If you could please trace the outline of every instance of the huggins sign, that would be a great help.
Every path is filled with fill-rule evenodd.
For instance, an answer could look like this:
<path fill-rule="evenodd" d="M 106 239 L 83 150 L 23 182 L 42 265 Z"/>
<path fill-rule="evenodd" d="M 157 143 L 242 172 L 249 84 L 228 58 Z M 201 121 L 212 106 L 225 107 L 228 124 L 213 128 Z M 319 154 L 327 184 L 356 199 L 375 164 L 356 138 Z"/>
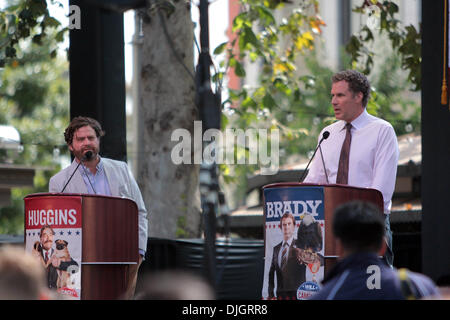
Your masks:
<path fill-rule="evenodd" d="M 25 250 L 35 257 L 46 271 L 47 284 L 50 289 L 55 290 L 62 294 L 75 299 L 81 299 L 81 269 L 82 247 L 82 201 L 80 196 L 65 196 L 62 200 L 54 197 L 35 197 L 25 198 Z"/>

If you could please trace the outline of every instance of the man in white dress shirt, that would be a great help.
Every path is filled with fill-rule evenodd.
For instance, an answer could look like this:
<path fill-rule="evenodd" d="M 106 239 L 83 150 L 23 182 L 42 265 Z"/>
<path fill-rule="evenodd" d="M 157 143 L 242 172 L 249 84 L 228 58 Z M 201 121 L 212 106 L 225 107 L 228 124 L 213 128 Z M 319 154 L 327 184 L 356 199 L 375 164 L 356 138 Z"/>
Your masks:
<path fill-rule="evenodd" d="M 387 263 L 392 266 L 393 261 L 392 244 L 392 234 L 390 228 L 389 216 L 391 207 L 391 201 L 395 185 L 399 152 L 396 134 L 391 124 L 381 119 L 368 114 L 366 108 L 370 95 L 370 83 L 364 75 L 354 70 L 346 70 L 335 74 L 332 79 L 331 100 L 337 121 L 323 129 L 318 137 L 322 137 L 323 132 L 329 131 L 329 138 L 322 142 L 321 147 L 329 183 L 347 184 L 351 186 L 372 188 L 378 190 L 382 193 L 384 202 L 384 213 L 386 217 L 386 239 L 388 247 L 385 258 Z M 319 152 L 311 164 L 309 172 L 304 182 L 323 184 L 327 183 L 321 156 Z M 347 158 L 347 167 L 344 171 L 345 179 L 341 178 L 343 170 L 339 168 L 343 158 Z M 342 155 L 347 141 L 349 150 L 346 157 Z"/>

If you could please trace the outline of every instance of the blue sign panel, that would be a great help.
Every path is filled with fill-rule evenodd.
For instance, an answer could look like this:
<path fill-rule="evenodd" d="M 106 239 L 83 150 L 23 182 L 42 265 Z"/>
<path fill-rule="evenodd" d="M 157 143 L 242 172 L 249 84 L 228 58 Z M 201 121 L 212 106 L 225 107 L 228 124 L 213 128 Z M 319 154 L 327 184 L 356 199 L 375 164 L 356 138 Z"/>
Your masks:
<path fill-rule="evenodd" d="M 324 220 L 324 192 L 323 187 L 284 187 L 282 188 L 269 188 L 264 190 L 264 196 L 265 200 L 264 207 L 266 222 L 280 221 L 280 218 L 286 213 L 292 213 L 297 221 L 303 215 L 308 214 L 312 216 L 317 220 Z"/>

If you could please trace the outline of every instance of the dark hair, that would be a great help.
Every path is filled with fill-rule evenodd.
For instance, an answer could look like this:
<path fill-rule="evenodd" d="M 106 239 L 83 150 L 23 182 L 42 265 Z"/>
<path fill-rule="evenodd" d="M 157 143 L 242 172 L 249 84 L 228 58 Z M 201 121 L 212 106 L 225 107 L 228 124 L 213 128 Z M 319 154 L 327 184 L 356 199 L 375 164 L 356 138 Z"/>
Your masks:
<path fill-rule="evenodd" d="M 374 204 L 360 201 L 352 201 L 340 206 L 335 210 L 333 220 L 333 232 L 335 237 L 341 240 L 343 246 L 352 251 L 378 251 L 381 247 L 385 231 L 385 223 L 381 212 Z"/>
<path fill-rule="evenodd" d="M 53 235 L 55 235 L 55 233 L 53 229 L 50 225 L 44 225 L 40 230 L 40 236 L 42 236 L 43 231 L 46 229 L 50 229 Z"/>
<path fill-rule="evenodd" d="M 361 92 L 363 95 L 362 103 L 364 108 L 366 107 L 369 99 L 370 93 L 370 84 L 366 76 L 359 72 L 354 70 L 347 70 L 336 73 L 332 78 L 332 83 L 343 81 L 347 81 L 350 91 L 354 94 Z"/>
<path fill-rule="evenodd" d="M 64 134 L 65 140 L 68 145 L 72 144 L 74 134 L 78 129 L 82 127 L 89 126 L 95 130 L 97 138 L 98 137 L 102 137 L 105 133 L 102 129 L 100 123 L 96 120 L 92 118 L 79 116 L 80 117 L 77 117 L 73 118 L 69 125 L 65 130 Z"/>

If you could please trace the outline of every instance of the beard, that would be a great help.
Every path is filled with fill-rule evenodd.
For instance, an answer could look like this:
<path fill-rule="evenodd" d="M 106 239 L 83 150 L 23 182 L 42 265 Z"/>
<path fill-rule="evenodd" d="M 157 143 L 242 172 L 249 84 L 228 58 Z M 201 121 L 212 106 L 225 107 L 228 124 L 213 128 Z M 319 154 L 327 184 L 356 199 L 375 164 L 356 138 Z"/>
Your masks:
<path fill-rule="evenodd" d="M 90 151 L 92 152 L 92 156 L 90 161 L 95 160 L 97 159 L 99 150 L 97 149 L 99 148 L 84 148 L 86 149 L 78 150 L 73 150 L 72 152 L 75 157 L 76 158 L 80 161 L 84 161 L 83 157 L 84 159 L 86 152 Z"/>

